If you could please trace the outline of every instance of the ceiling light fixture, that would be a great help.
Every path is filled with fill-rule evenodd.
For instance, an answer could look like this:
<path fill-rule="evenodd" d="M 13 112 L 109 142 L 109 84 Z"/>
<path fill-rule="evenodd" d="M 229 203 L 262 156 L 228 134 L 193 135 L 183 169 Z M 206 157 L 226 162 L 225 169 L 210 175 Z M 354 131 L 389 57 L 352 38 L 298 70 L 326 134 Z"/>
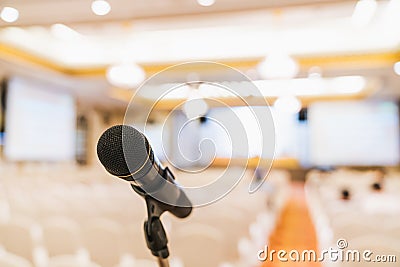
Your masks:
<path fill-rule="evenodd" d="M 209 109 L 209 107 L 202 94 L 199 89 L 200 89 L 200 84 L 196 84 L 198 85 L 189 85 L 189 89 L 188 96 L 183 106 L 183 111 L 186 116 L 189 120 L 197 118 L 206 115 Z"/>
<path fill-rule="evenodd" d="M 91 7 L 93 12 L 97 15 L 102 16 L 106 15 L 111 11 L 111 7 L 109 3 L 107 1 L 103 0 L 94 0 L 92 3 Z"/>
<path fill-rule="evenodd" d="M 394 67 L 394 72 L 398 75 L 400 75 L 400 61 L 399 61 L 395 63 L 393 69 Z"/>
<path fill-rule="evenodd" d="M 1 19 L 6 22 L 11 23 L 17 21 L 19 17 L 19 11 L 16 9 L 12 7 L 4 7 L 1 12 L 0 15 Z"/>
<path fill-rule="evenodd" d="M 238 84 L 235 82 L 224 82 L 221 87 L 207 83 L 202 83 L 194 94 L 204 99 L 237 98 L 237 92 L 242 98 L 251 97 L 257 97 L 276 98 L 284 96 L 309 97 L 344 96 L 351 96 L 359 94 L 366 94 L 381 88 L 381 83 L 379 79 L 368 78 L 361 76 L 339 76 L 328 78 L 301 78 L 273 80 L 266 80 L 244 81 Z M 183 101 L 190 98 L 193 90 L 193 85 L 189 86 L 182 86 L 178 83 L 170 83 L 157 86 L 145 92 L 140 92 L 141 96 L 148 99 L 158 99 L 160 95 L 165 95 L 164 99 L 173 100 L 178 100 Z M 255 93 L 251 91 L 253 87 L 257 88 Z M 400 74 L 400 61 L 397 68 Z M 232 92 L 224 88 L 233 88 Z M 177 88 L 167 93 L 171 88 Z M 235 89 L 241 87 L 243 91 Z"/>
<path fill-rule="evenodd" d="M 294 114 L 298 113 L 301 109 L 302 105 L 300 101 L 297 97 L 293 96 L 280 96 L 274 103 L 274 108 L 279 111 L 283 113 Z"/>
<path fill-rule="evenodd" d="M 145 71 L 138 65 L 134 63 L 123 63 L 121 64 L 113 65 L 108 68 L 106 72 L 106 77 L 110 84 L 114 86 L 126 89 L 130 89 L 138 87 L 145 79 L 146 77 Z"/>
<path fill-rule="evenodd" d="M 257 69 L 261 77 L 265 79 L 290 79 L 296 77 L 299 71 L 299 66 L 297 62 L 293 58 L 286 54 L 278 52 L 279 53 L 273 53 L 268 56 L 258 65 Z"/>
<path fill-rule="evenodd" d="M 322 72 L 321 68 L 317 66 L 314 66 L 310 68 L 308 72 L 308 78 L 313 79 L 323 78 L 322 77 Z"/>
<path fill-rule="evenodd" d="M 211 5 L 215 4 L 215 0 L 197 0 L 198 4 L 202 6 L 208 7 L 209 6 L 213 6 Z"/>

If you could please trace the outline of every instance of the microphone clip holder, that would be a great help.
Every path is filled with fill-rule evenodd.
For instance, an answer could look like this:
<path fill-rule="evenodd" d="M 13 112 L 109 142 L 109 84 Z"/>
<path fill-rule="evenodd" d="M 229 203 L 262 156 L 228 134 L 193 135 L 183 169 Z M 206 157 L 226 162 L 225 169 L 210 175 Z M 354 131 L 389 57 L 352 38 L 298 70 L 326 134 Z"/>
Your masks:
<path fill-rule="evenodd" d="M 144 224 L 144 230 L 147 246 L 150 250 L 153 256 L 157 257 L 159 266 L 162 267 L 169 267 L 168 257 L 169 257 L 168 241 L 166 233 L 162 223 L 160 217 L 163 213 L 167 211 L 171 211 L 172 206 L 168 204 L 161 202 L 145 192 L 143 189 L 138 186 L 131 184 L 132 189 L 144 198 L 146 202 L 147 210 L 147 215 L 148 217 Z M 159 170 L 163 172 L 162 177 L 168 177 L 173 180 L 175 179 L 168 167 L 167 168 Z"/>
<path fill-rule="evenodd" d="M 159 260 L 166 259 L 169 257 L 168 241 L 165 230 L 160 219 L 160 217 L 165 210 L 160 206 L 158 201 L 153 198 L 149 196 L 145 196 L 145 199 L 147 207 L 147 213 L 148 217 L 144 224 L 144 229 L 147 246 L 155 257 L 159 258 Z"/>

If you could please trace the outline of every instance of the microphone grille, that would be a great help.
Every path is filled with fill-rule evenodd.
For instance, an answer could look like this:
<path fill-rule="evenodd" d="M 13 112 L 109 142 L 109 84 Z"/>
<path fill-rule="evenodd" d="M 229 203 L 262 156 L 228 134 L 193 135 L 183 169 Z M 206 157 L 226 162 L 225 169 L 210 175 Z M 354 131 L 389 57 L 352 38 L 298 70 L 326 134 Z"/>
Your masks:
<path fill-rule="evenodd" d="M 133 127 L 125 125 L 116 125 L 106 130 L 99 139 L 97 146 L 97 154 L 100 161 L 107 171 L 112 174 L 118 176 L 127 176 L 140 170 L 148 159 L 149 157 L 149 143 L 144 135 Z"/>

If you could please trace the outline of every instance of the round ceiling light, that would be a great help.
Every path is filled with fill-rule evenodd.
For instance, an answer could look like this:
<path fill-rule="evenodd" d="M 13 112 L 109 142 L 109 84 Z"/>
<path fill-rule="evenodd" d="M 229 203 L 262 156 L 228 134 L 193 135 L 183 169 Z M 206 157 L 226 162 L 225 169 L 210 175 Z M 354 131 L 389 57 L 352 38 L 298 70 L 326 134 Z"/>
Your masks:
<path fill-rule="evenodd" d="M 296 77 L 299 71 L 299 66 L 297 62 L 293 58 L 286 54 L 280 53 L 273 53 L 266 57 L 264 61 L 259 64 L 257 69 L 261 77 L 267 79 L 288 79 Z"/>
<path fill-rule="evenodd" d="M 397 75 L 400 75 L 400 60 L 398 63 L 397 61 L 394 65 L 394 70 Z"/>
<path fill-rule="evenodd" d="M 213 6 L 211 5 L 215 4 L 215 0 L 197 0 L 198 4 L 202 6 L 208 7 L 209 6 Z"/>
<path fill-rule="evenodd" d="M 185 102 L 183 106 L 183 111 L 187 118 L 189 119 L 193 119 L 206 115 L 209 109 L 209 107 L 207 103 L 201 94 L 199 93 L 198 89 L 191 89 L 191 90 L 188 97 Z"/>
<path fill-rule="evenodd" d="M 114 86 L 126 89 L 130 89 L 138 87 L 145 79 L 146 77 L 145 71 L 138 65 L 133 63 L 124 63 L 115 65 L 109 67 L 106 72 L 106 77 L 109 82 Z"/>
<path fill-rule="evenodd" d="M 277 110 L 282 112 L 285 113 L 294 114 L 298 113 L 301 109 L 302 105 L 300 101 L 297 97 L 293 96 L 281 96 L 275 101 L 274 106 Z"/>
<path fill-rule="evenodd" d="M 95 13 L 97 15 L 102 16 L 106 15 L 111 11 L 111 7 L 109 3 L 107 1 L 103 0 L 94 0 L 92 3 L 91 7 L 94 14 Z"/>
<path fill-rule="evenodd" d="M 17 21 L 19 17 L 19 11 L 16 9 L 12 7 L 4 7 L 1 12 L 0 15 L 1 19 L 6 22 L 11 23 Z"/>

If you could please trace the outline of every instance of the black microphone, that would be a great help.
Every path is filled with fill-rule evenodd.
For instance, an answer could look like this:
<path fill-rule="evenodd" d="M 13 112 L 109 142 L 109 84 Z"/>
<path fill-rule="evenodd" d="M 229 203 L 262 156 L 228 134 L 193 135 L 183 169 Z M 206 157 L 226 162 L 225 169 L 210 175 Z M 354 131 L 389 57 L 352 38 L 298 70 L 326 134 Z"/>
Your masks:
<path fill-rule="evenodd" d="M 131 126 L 123 125 L 116 125 L 106 130 L 99 139 L 97 146 L 97 154 L 100 161 L 107 171 L 111 174 L 130 182 L 135 191 L 144 197 L 149 196 L 156 200 L 161 208 L 170 212 L 177 217 L 182 218 L 188 217 L 192 210 L 192 204 L 181 187 L 177 184 L 173 175 L 168 168 L 163 168 L 156 157 L 146 137 L 139 131 Z"/>

